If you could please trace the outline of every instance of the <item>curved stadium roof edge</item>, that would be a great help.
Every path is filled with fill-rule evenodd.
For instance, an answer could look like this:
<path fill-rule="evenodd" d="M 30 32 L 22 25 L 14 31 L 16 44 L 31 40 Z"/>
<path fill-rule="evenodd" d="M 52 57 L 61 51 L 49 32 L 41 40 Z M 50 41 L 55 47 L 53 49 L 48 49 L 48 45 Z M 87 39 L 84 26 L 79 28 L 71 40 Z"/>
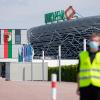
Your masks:
<path fill-rule="evenodd" d="M 76 25 L 80 23 L 82 23 L 80 24 L 84 23 L 84 21 L 88 22 L 86 21 L 90 22 L 88 21 L 92 22 L 90 21 L 94 22 L 96 22 L 92 20 L 97 20 L 98 23 L 98 18 L 100 21 L 100 15 L 97 16 L 83 17 L 81 18 L 68 21 L 67 20 L 60 22 L 56 23 L 52 23 L 43 25 L 37 26 L 34 27 L 29 29 L 28 31 L 31 31 L 33 28 L 35 30 L 40 28 L 53 26 L 54 24 L 54 26 L 57 25 L 61 24 L 59 25 L 64 24 L 68 24 L 68 25 L 72 24 Z"/>

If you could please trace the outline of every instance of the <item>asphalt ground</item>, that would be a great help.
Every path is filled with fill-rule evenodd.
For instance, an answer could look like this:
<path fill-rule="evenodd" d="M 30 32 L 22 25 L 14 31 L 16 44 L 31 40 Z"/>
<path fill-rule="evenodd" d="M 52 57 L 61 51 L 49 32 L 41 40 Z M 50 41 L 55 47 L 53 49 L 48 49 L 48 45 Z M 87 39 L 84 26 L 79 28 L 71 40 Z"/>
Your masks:
<path fill-rule="evenodd" d="M 32 81 L 33 82 L 29 81 L 20 82 L 16 81 L 18 82 L 14 81 L 5 81 L 4 79 L 0 78 L 0 100 L 51 100 L 51 82 Z M 63 83 L 57 83 L 57 100 L 79 100 L 79 96 L 76 93 L 77 84 L 75 83 L 65 82 L 61 82 Z"/>

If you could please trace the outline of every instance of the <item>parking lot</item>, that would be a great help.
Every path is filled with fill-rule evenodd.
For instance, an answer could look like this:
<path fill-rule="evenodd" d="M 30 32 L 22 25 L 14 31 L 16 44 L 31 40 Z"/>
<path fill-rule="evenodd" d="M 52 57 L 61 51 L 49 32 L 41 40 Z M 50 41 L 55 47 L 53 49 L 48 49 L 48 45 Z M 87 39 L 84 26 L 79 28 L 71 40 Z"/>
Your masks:
<path fill-rule="evenodd" d="M 0 78 L 0 100 L 51 100 L 51 83 L 49 82 L 44 82 L 38 81 L 40 82 L 34 81 L 36 82 L 26 81 L 23 82 L 19 81 L 21 82 L 9 81 L 5 81 L 4 79 Z M 63 83 L 57 83 L 57 100 L 79 100 L 79 96 L 77 94 L 76 96 L 76 92 L 77 84 L 73 83 L 61 82 Z"/>

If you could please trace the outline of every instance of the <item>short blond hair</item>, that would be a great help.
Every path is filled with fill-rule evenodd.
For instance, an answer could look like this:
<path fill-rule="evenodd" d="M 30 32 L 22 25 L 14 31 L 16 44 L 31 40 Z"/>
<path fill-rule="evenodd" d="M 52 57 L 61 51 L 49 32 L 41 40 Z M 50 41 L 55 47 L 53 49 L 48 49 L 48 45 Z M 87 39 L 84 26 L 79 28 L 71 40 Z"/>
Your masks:
<path fill-rule="evenodd" d="M 100 37 L 100 33 L 97 33 L 95 32 L 90 35 L 90 39 L 94 38 L 95 37 Z"/>

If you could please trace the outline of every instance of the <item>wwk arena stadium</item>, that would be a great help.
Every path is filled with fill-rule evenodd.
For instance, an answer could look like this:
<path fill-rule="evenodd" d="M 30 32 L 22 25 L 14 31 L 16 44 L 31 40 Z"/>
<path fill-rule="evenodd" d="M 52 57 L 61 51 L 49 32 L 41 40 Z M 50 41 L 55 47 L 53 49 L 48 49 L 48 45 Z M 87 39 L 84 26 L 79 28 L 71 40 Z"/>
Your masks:
<path fill-rule="evenodd" d="M 88 43 L 88 39 L 91 34 L 91 33 L 96 32 L 99 34 L 100 34 L 100 16 L 94 16 L 92 17 L 81 18 L 77 19 L 68 21 L 59 22 L 57 23 L 47 24 L 42 26 L 36 27 L 34 29 L 34 27 L 28 30 L 28 39 L 32 45 L 34 49 L 35 55 L 33 55 L 37 58 L 42 56 L 42 51 L 44 51 L 44 54 L 46 58 L 53 59 L 57 59 L 59 54 L 58 55 L 58 50 L 59 44 L 61 47 L 61 58 L 64 59 L 77 59 L 80 51 L 84 50 L 84 39 L 86 39 Z M 87 42 L 87 46 L 88 48 L 88 44 Z"/>

